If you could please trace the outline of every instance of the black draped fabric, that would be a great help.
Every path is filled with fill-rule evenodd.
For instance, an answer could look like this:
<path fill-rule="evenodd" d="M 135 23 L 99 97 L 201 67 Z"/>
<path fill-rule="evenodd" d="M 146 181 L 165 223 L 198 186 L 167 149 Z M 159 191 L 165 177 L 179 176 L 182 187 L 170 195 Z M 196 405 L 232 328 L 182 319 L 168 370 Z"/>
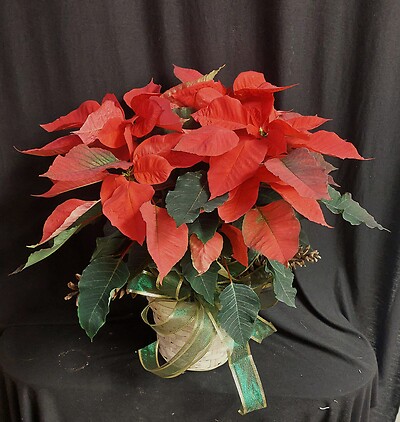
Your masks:
<path fill-rule="evenodd" d="M 399 296 L 399 249 L 398 191 L 399 169 L 400 3 L 395 0 L 362 1 L 352 0 L 319 1 L 219 0 L 108 0 L 3 0 L 0 4 L 0 178 L 1 269 L 0 296 L 0 421 L 172 421 L 176 420 L 213 421 L 257 420 L 264 421 L 393 421 L 400 401 Z M 325 127 L 354 142 L 363 156 L 376 158 L 366 162 L 343 161 L 335 180 L 392 232 L 389 233 L 351 226 L 332 216 L 326 216 L 335 230 L 309 224 L 310 243 L 321 252 L 324 260 L 297 273 L 298 309 L 290 309 L 281 304 L 266 314 L 280 330 L 261 345 L 250 345 L 268 397 L 268 409 L 239 418 L 237 393 L 227 366 L 205 373 L 187 373 L 173 380 L 162 380 L 142 370 L 135 351 L 155 338 L 138 318 L 143 302 L 124 299 L 114 305 L 108 323 L 91 344 L 78 325 L 73 303 L 63 301 L 68 281 L 85 267 L 99 229 L 91 226 L 71 240 L 65 247 L 40 265 L 11 278 L 6 276 L 27 258 L 22 246 L 40 239 L 42 223 L 56 205 L 74 194 L 46 200 L 28 196 L 48 189 L 49 182 L 36 176 L 45 171 L 52 160 L 19 155 L 12 146 L 22 149 L 38 147 L 55 138 L 37 126 L 69 112 L 86 99 L 100 100 L 105 92 L 113 92 L 120 98 L 128 89 L 145 85 L 152 77 L 166 88 L 176 83 L 172 74 L 172 63 L 206 72 L 227 63 L 219 78 L 229 85 L 238 72 L 251 69 L 264 72 L 270 82 L 281 86 L 299 82 L 299 86 L 277 96 L 278 108 L 333 118 Z M 96 198 L 98 188 L 83 189 L 80 198 Z"/>

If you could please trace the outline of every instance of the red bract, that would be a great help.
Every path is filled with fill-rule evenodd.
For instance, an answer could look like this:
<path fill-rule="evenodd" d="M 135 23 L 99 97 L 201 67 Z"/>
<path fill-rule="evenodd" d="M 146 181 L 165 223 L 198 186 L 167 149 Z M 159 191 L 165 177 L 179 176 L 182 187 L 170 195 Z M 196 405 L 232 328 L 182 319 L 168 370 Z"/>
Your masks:
<path fill-rule="evenodd" d="M 171 133 L 166 135 L 155 135 L 148 138 L 144 140 L 139 144 L 134 153 L 134 158 L 137 159 L 143 156 L 151 154 L 156 154 L 162 156 L 169 153 L 174 148 L 181 138 L 182 134 Z"/>
<path fill-rule="evenodd" d="M 49 132 L 73 128 L 81 127 L 89 115 L 97 110 L 100 106 L 97 101 L 88 100 L 83 103 L 76 109 L 66 115 L 61 117 L 50 123 L 41 125 L 42 128 Z"/>
<path fill-rule="evenodd" d="M 213 79 L 220 69 L 212 72 L 206 75 L 202 75 L 198 72 L 191 69 L 176 68 L 179 76 L 181 76 L 182 83 L 168 90 L 162 94 L 163 97 L 168 99 L 173 105 L 180 107 L 190 107 L 195 109 L 199 109 L 218 96 L 226 94 L 226 88 L 219 82 L 214 82 Z"/>
<path fill-rule="evenodd" d="M 265 156 L 267 149 L 267 145 L 260 139 L 244 137 L 236 147 L 222 155 L 210 158 L 210 168 L 208 172 L 208 179 L 211 195 L 211 199 L 224 194 L 232 190 L 240 185 L 256 173 Z"/>
<path fill-rule="evenodd" d="M 305 130 L 305 131 L 314 129 L 320 126 L 331 119 L 327 119 L 317 116 L 306 116 L 296 115 L 295 117 L 291 117 L 287 119 L 284 119 L 289 125 L 298 130 Z M 288 113 L 289 115 L 295 113 Z M 285 117 L 282 114 L 281 117 Z"/>
<path fill-rule="evenodd" d="M 103 180 L 107 177 L 108 173 L 104 172 L 102 173 L 98 173 L 84 179 L 85 180 L 65 181 L 61 181 L 53 180 L 53 186 L 49 190 L 42 194 L 37 194 L 32 196 L 47 198 L 53 197 L 63 193 L 94 184 L 99 182 Z"/>
<path fill-rule="evenodd" d="M 183 135 L 179 133 L 172 133 L 165 135 L 157 135 L 147 138 L 135 149 L 133 162 L 143 156 L 153 154 L 163 157 L 167 160 L 172 167 L 177 168 L 186 168 L 191 167 L 203 160 L 203 157 L 195 154 L 181 152 L 173 150 L 182 137 Z"/>
<path fill-rule="evenodd" d="M 275 86 L 266 81 L 264 75 L 261 73 L 253 71 L 247 71 L 239 74 L 235 80 L 233 84 L 233 88 L 235 95 L 239 97 L 242 96 L 249 97 L 247 96 L 256 95 L 262 93 L 272 93 L 277 92 L 291 88 L 296 85 L 281 87 Z"/>
<path fill-rule="evenodd" d="M 296 139 L 291 142 L 293 146 L 299 147 L 303 146 L 313 151 L 330 156 L 337 157 L 343 159 L 350 158 L 352 159 L 365 160 L 358 152 L 354 145 L 342 139 L 335 133 L 321 130 L 310 135 L 309 139 L 300 140 Z"/>
<path fill-rule="evenodd" d="M 127 162 L 119 161 L 111 152 L 98 148 L 90 148 L 85 145 L 78 145 L 69 151 L 65 156 L 58 156 L 50 167 L 48 171 L 41 176 L 60 181 L 81 181 L 84 185 L 87 179 L 92 180 L 92 177 L 99 176 L 108 169 L 116 169 L 114 168 L 128 169 L 131 164 Z"/>
<path fill-rule="evenodd" d="M 177 151 L 173 150 L 163 155 L 165 157 L 172 167 L 184 169 L 185 168 L 189 168 L 194 166 L 202 161 L 207 161 L 206 157 L 200 156 L 195 154 Z"/>
<path fill-rule="evenodd" d="M 161 85 L 155 84 L 152 79 L 149 84 L 142 88 L 135 88 L 127 92 L 123 97 L 124 100 L 128 106 L 133 109 L 138 106 L 147 98 L 155 95 L 156 96 L 160 95 Z"/>
<path fill-rule="evenodd" d="M 134 176 L 136 180 L 140 183 L 150 184 L 159 184 L 165 182 L 168 178 L 173 168 L 166 159 L 160 156 L 151 154 L 141 157 L 134 161 Z"/>
<path fill-rule="evenodd" d="M 174 65 L 174 75 L 183 83 L 188 82 L 202 78 L 205 75 L 203 75 L 199 72 L 197 70 L 185 68 Z"/>
<path fill-rule="evenodd" d="M 296 149 L 291 151 L 288 155 L 281 159 L 277 158 L 270 159 L 265 162 L 265 167 L 282 181 L 291 186 L 303 197 L 317 199 L 329 199 L 329 195 L 327 189 L 328 183 L 326 174 L 323 168 L 319 166 L 313 156 L 305 149 Z"/>
<path fill-rule="evenodd" d="M 142 244 L 145 238 L 145 225 L 140 211 L 140 207 L 151 199 L 154 193 L 154 189 L 148 185 L 142 185 L 135 182 L 126 180 L 123 176 L 110 175 L 104 180 L 101 190 L 101 200 L 103 207 L 103 213 L 108 218 L 112 225 L 118 228 L 125 236 Z"/>
<path fill-rule="evenodd" d="M 221 155 L 233 149 L 239 142 L 239 136 L 233 131 L 217 126 L 206 126 L 189 132 L 182 136 L 178 143 L 174 148 L 174 151 L 186 152 L 202 156 L 216 156 Z"/>
<path fill-rule="evenodd" d="M 227 236 L 231 244 L 232 248 L 232 257 L 236 259 L 241 264 L 246 267 L 248 266 L 248 260 L 247 247 L 244 241 L 242 231 L 239 229 L 229 224 L 223 224 L 220 230 L 223 233 Z"/>
<path fill-rule="evenodd" d="M 98 140 L 105 145 L 114 148 L 118 147 L 124 144 L 123 132 L 124 130 L 123 124 L 124 120 L 124 116 L 120 108 L 116 106 L 113 101 L 107 100 L 94 112 L 89 115 L 85 122 L 79 130 L 74 132 L 74 133 L 78 135 L 85 144 L 89 145 Z"/>
<path fill-rule="evenodd" d="M 25 154 L 40 156 L 53 156 L 66 154 L 68 152 L 74 147 L 82 143 L 81 139 L 76 135 L 66 135 L 68 136 L 61 137 L 53 141 L 41 148 L 38 148 L 20 151 Z"/>
<path fill-rule="evenodd" d="M 232 130 L 245 129 L 250 121 L 250 117 L 246 110 L 240 102 L 239 100 L 226 96 L 215 99 L 206 107 L 193 114 L 192 117 L 203 126 L 214 125 Z"/>
<path fill-rule="evenodd" d="M 221 219 L 226 222 L 232 222 L 237 220 L 253 207 L 256 202 L 258 197 L 260 181 L 258 177 L 251 177 L 229 192 L 228 200 L 218 208 L 218 213 Z"/>
<path fill-rule="evenodd" d="M 252 135 L 258 137 L 262 136 L 267 137 L 269 134 L 270 124 L 276 117 L 275 111 L 273 106 L 274 100 L 272 93 L 267 95 L 262 95 L 255 97 L 246 98 L 242 99 L 242 103 L 248 112 L 251 117 L 249 124 L 247 127 L 247 132 Z"/>
<path fill-rule="evenodd" d="M 217 260 L 221 253 L 223 245 L 223 238 L 219 233 L 215 233 L 214 236 L 205 243 L 204 243 L 198 238 L 196 234 L 192 234 L 190 237 L 190 245 L 191 255 L 193 266 L 200 275 L 207 271 L 212 263 Z"/>
<path fill-rule="evenodd" d="M 169 273 L 172 268 L 184 255 L 187 249 L 188 243 L 188 229 L 185 223 L 177 228 L 174 219 L 168 215 L 166 209 L 158 207 L 148 202 L 143 204 L 140 210 L 143 217 L 146 223 L 146 231 L 147 247 L 150 254 L 157 266 L 159 272 L 158 281 L 162 282 L 163 278 Z"/>
<path fill-rule="evenodd" d="M 272 189 L 282 196 L 282 198 L 292 206 L 298 212 L 309 220 L 314 222 L 325 226 L 330 227 L 326 222 L 319 204 L 316 200 L 308 197 L 304 197 L 299 194 L 293 187 L 277 183 L 271 183 L 270 185 Z"/>
<path fill-rule="evenodd" d="M 224 93 L 220 90 L 216 89 L 216 87 L 204 87 L 197 91 L 193 105 L 194 109 L 200 109 L 209 105 L 214 99 L 223 97 Z"/>
<path fill-rule="evenodd" d="M 70 199 L 56 207 L 56 208 L 48 218 L 44 224 L 42 237 L 39 243 L 35 247 L 42 244 L 55 237 L 60 233 L 70 227 L 80 217 L 96 204 L 99 201 L 85 201 L 77 199 Z"/>
<path fill-rule="evenodd" d="M 136 115 L 133 120 L 132 134 L 136 137 L 143 137 L 152 131 L 155 126 L 170 130 L 181 131 L 182 125 L 181 119 L 172 111 L 172 107 L 169 101 L 160 97 L 160 90 L 161 86 L 154 84 L 152 80 L 148 85 L 142 88 L 135 88 L 128 92 L 124 96 L 124 100 L 135 113 Z"/>
<path fill-rule="evenodd" d="M 143 137 L 152 131 L 157 126 L 169 130 L 181 131 L 182 125 L 181 119 L 171 110 L 171 106 L 168 100 L 154 96 L 147 98 L 143 98 L 143 101 L 137 104 L 134 109 L 136 116 L 133 122 L 132 134 L 137 137 Z"/>
<path fill-rule="evenodd" d="M 278 261 L 285 265 L 298 252 L 299 242 L 300 224 L 294 214 L 292 207 L 284 201 L 277 201 L 263 207 L 258 207 L 246 213 L 243 223 L 243 233 L 245 244 L 249 247 L 257 251 L 269 259 Z"/>
<path fill-rule="evenodd" d="M 276 120 L 268 126 L 268 135 L 266 138 L 266 142 L 268 146 L 267 155 L 269 157 L 281 157 L 287 154 L 288 150 L 288 144 L 284 132 L 275 124 Z"/>

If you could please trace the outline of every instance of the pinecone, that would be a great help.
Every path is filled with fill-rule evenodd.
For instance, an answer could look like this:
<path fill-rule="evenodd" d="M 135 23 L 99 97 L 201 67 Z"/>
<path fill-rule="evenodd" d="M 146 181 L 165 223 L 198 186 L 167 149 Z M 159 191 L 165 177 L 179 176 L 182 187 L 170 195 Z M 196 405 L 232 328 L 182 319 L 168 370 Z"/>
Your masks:
<path fill-rule="evenodd" d="M 319 250 L 312 250 L 310 245 L 306 246 L 301 246 L 298 251 L 296 255 L 289 261 L 289 266 L 293 269 L 297 268 L 296 267 L 296 266 L 301 267 L 305 267 L 307 263 L 316 263 L 321 257 L 318 251 Z"/>

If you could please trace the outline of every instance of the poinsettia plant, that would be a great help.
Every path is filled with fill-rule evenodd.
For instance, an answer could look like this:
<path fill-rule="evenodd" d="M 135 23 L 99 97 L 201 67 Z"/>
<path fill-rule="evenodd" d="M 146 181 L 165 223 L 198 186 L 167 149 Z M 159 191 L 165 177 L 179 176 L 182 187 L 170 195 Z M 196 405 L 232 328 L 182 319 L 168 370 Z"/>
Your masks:
<path fill-rule="evenodd" d="M 105 321 L 111 299 L 117 291 L 137 292 L 141 284 L 150 282 L 150 289 L 168 290 L 176 279 L 170 274 L 180 274 L 180 289 L 186 288 L 189 300 L 197 300 L 210 309 L 221 327 L 237 344 L 244 345 L 253 336 L 259 310 L 280 301 L 295 307 L 295 293 L 292 269 L 298 264 L 318 259 L 318 253 L 310 249 L 301 228 L 302 218 L 330 228 L 321 210 L 321 204 L 353 224 L 365 223 L 368 227 L 383 229 L 348 193 L 341 196 L 331 174 L 335 169 L 323 156 L 364 160 L 353 145 L 332 132 L 316 129 L 328 119 L 279 110 L 274 107 L 274 94 L 292 86 L 277 87 L 266 81 L 263 74 L 253 71 L 241 72 L 230 88 L 215 80 L 219 69 L 203 76 L 199 71 L 174 66 L 174 74 L 182 82 L 164 92 L 152 81 L 144 87 L 131 89 L 123 98 L 130 111 L 127 115 L 115 95 L 107 94 L 100 103 L 90 100 L 68 114 L 42 126 L 47 132 L 62 131 L 70 132 L 41 148 L 22 151 L 26 154 L 57 157 L 43 177 L 51 179 L 53 186 L 40 197 L 51 197 L 92 184 L 100 184 L 98 200 L 69 199 L 57 206 L 45 222 L 42 237 L 20 271 L 44 259 L 56 251 L 73 235 L 92 222 L 107 220 L 106 236 L 97 239 L 97 246 L 79 281 L 78 312 L 80 323 L 92 339 Z"/>

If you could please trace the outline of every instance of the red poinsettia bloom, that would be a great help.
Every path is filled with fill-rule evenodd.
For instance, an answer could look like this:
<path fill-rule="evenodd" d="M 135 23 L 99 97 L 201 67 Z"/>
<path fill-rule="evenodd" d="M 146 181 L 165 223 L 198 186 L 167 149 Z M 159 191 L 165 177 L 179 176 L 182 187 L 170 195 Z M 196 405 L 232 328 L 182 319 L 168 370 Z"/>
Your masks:
<path fill-rule="evenodd" d="M 53 181 L 52 189 L 40 196 L 48 197 L 101 181 L 100 198 L 103 215 L 126 237 L 141 244 L 146 241 L 147 248 L 158 269 L 160 281 L 182 257 L 189 247 L 193 268 L 200 274 L 207 272 L 222 251 L 224 239 L 230 242 L 233 257 L 245 266 L 248 262 L 247 249 L 252 248 L 270 259 L 286 264 L 298 250 L 300 226 L 295 211 L 310 220 L 328 227 L 320 207 L 320 200 L 329 200 L 328 186 L 335 184 L 330 174 L 335 168 L 325 161 L 323 155 L 345 158 L 362 159 L 353 145 L 334 133 L 315 129 L 328 120 L 317 116 L 304 116 L 291 112 L 279 111 L 274 108 L 274 94 L 293 86 L 278 87 L 267 82 L 263 74 L 252 71 L 239 73 L 231 89 L 214 80 L 218 70 L 205 75 L 195 70 L 175 66 L 174 74 L 182 83 L 162 93 L 161 86 L 151 81 L 146 86 L 128 91 L 124 96 L 125 103 L 133 110 L 133 117 L 127 118 L 115 95 L 107 94 L 100 104 L 95 101 L 87 101 L 70 113 L 42 127 L 48 131 L 74 129 L 70 134 L 63 136 L 41 148 L 22 151 L 30 155 L 57 156 L 45 175 Z M 61 204 L 46 222 L 41 243 L 54 237 L 70 223 L 76 221 L 98 203 L 73 199 Z M 217 217 L 215 229 L 209 236 L 195 231 L 189 233 L 189 224 L 206 219 L 208 212 Z M 265 200 L 264 193 L 275 192 L 279 200 Z"/>

